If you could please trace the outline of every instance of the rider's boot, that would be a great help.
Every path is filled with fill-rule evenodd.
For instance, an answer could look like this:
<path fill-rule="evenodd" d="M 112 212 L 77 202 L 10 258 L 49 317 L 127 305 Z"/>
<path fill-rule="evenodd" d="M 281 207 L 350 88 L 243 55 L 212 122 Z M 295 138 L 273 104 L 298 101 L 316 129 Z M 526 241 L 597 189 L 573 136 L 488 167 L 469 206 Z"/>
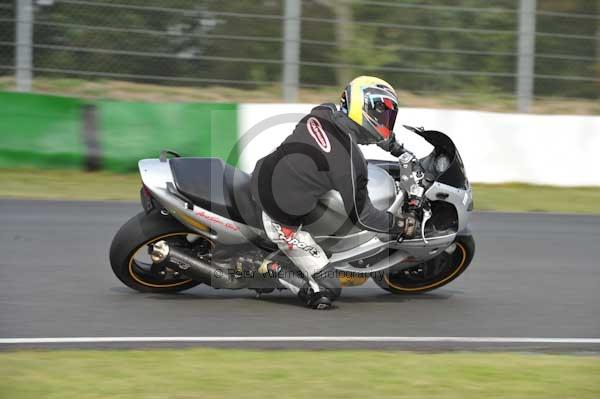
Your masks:
<path fill-rule="evenodd" d="M 341 285 L 334 269 L 326 267 L 324 269 L 312 275 L 310 279 L 304 284 L 298 293 L 298 296 L 306 305 L 315 309 L 323 310 L 331 308 L 333 303 L 341 294 Z"/>
<path fill-rule="evenodd" d="M 262 274 L 277 279 L 279 283 L 297 295 L 304 304 L 315 309 L 328 309 L 332 307 L 332 303 L 341 295 L 341 285 L 333 269 L 326 267 L 314 274 L 308 279 L 304 278 L 303 274 L 288 268 L 284 267 L 285 263 L 283 265 L 277 262 L 270 260 L 265 260 L 259 269 Z"/>

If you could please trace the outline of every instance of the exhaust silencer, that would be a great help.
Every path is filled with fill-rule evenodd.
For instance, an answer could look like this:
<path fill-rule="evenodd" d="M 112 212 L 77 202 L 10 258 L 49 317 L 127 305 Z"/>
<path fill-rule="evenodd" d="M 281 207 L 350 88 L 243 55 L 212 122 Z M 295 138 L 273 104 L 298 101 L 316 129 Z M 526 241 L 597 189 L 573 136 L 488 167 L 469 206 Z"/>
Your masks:
<path fill-rule="evenodd" d="M 171 247 L 164 241 L 160 241 L 152 245 L 150 253 L 153 262 L 158 263 L 169 262 L 169 268 L 175 269 L 182 274 L 191 279 L 203 282 L 210 285 L 215 288 L 238 289 L 248 288 L 248 279 L 236 278 L 230 270 L 211 265 L 195 257 L 189 255 L 177 248 Z"/>

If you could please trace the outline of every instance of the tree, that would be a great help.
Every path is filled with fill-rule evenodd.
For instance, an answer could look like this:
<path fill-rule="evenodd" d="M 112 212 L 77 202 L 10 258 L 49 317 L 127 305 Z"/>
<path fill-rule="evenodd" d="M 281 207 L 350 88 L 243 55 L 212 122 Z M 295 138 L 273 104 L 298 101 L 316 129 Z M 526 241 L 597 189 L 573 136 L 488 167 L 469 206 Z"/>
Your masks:
<path fill-rule="evenodd" d="M 55 2 L 51 6 L 38 7 L 36 14 L 34 59 L 38 77 L 41 68 L 64 71 L 63 76 L 102 77 L 94 73 L 121 75 L 123 79 L 156 83 L 203 86 L 228 81 L 230 85 L 248 88 L 281 81 L 282 66 L 282 0 L 240 0 L 233 2 L 206 0 L 96 0 L 79 4 Z M 516 56 L 517 0 L 446 0 L 434 3 L 425 0 L 368 2 L 349 0 L 302 0 L 301 83 L 307 85 L 341 86 L 357 74 L 380 75 L 392 83 L 411 91 L 513 93 Z M 585 77 L 588 81 L 537 77 L 535 94 L 598 98 L 600 89 L 589 81 L 600 74 L 600 2 L 585 0 L 538 0 L 538 11 L 584 14 L 577 17 L 538 13 L 536 45 L 536 75 Z M 0 40 L 14 41 L 14 28 L 0 23 Z M 4 46 L 1 64 L 14 62 Z M 62 76 L 56 72 L 45 72 L 52 76 Z"/>

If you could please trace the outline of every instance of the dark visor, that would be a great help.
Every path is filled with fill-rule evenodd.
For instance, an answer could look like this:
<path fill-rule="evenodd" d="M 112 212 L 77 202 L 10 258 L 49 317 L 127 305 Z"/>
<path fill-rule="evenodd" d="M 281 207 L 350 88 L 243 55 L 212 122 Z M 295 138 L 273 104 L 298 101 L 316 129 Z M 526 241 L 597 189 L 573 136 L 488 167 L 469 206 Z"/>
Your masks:
<path fill-rule="evenodd" d="M 380 128 L 388 129 L 387 135 L 389 135 L 393 130 L 398 112 L 398 107 L 396 102 L 391 98 L 384 96 L 379 96 L 373 95 L 370 100 L 371 100 L 370 108 L 372 108 L 369 113 L 372 118 L 375 119 Z"/>

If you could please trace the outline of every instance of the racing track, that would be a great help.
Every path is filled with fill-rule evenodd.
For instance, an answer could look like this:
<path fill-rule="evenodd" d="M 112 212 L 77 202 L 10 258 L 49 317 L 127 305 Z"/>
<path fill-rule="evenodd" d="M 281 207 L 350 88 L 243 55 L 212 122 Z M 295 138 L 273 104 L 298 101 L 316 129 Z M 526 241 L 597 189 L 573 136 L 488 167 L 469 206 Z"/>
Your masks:
<path fill-rule="evenodd" d="M 0 200 L 0 348 L 16 347 L 2 343 L 2 339 L 16 337 L 182 337 L 340 336 L 451 337 L 539 337 L 600 338 L 600 217 L 565 215 L 475 213 L 472 225 L 478 246 L 475 261 L 463 276 L 446 287 L 429 294 L 404 297 L 386 293 L 371 283 L 363 287 L 346 289 L 335 310 L 322 312 L 305 309 L 288 292 L 274 293 L 257 300 L 251 291 L 228 291 L 199 287 L 181 294 L 166 296 L 136 293 L 122 285 L 113 275 L 108 264 L 108 248 L 113 235 L 122 223 L 141 209 L 136 203 L 50 202 Z M 447 342 L 387 342 L 376 340 L 361 342 L 286 342 L 213 342 L 207 344 L 229 346 L 322 347 L 389 346 L 413 349 L 508 348 L 554 350 L 599 351 L 600 343 L 487 342 Z M 81 344 L 99 346 L 182 345 L 186 342 L 156 343 L 125 342 Z"/>

